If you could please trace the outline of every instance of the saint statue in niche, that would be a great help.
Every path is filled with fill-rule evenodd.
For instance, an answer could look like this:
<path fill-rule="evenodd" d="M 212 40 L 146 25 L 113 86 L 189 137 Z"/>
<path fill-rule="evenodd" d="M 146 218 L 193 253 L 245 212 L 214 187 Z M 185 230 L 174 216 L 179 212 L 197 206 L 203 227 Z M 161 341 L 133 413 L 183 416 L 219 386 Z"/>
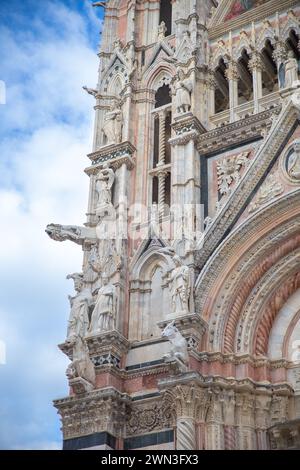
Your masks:
<path fill-rule="evenodd" d="M 103 127 L 103 131 L 107 139 L 107 145 L 114 144 L 119 144 L 122 140 L 122 131 L 123 119 L 120 102 L 115 99 L 112 105 L 111 110 L 106 113 Z"/>
<path fill-rule="evenodd" d="M 102 279 L 103 286 L 98 290 L 97 297 L 94 309 L 92 313 L 90 328 L 90 332 L 94 334 L 100 333 L 113 330 L 115 328 L 116 312 L 116 289 L 114 285 L 109 283 L 108 276 L 103 272 Z"/>
<path fill-rule="evenodd" d="M 182 69 L 179 69 L 177 73 L 177 79 L 175 83 L 176 106 L 177 113 L 185 113 L 191 110 L 191 101 L 192 83 L 190 79 L 185 79 L 185 75 Z"/>
<path fill-rule="evenodd" d="M 69 298 L 71 309 L 68 325 L 67 334 L 67 342 L 74 342 L 79 336 L 84 338 L 87 333 L 89 325 L 89 317 L 88 313 L 89 307 L 92 303 L 92 295 L 89 288 L 84 285 L 83 278 L 82 274 L 76 273 L 67 276 L 67 279 L 73 279 L 75 289 L 78 295 L 74 296 L 69 296 Z"/>
<path fill-rule="evenodd" d="M 111 169 L 107 163 L 104 163 L 102 168 L 99 172 L 96 179 L 96 191 L 98 198 L 96 209 L 96 215 L 101 217 L 107 208 L 111 207 L 112 203 L 112 192 L 111 192 L 115 177 L 114 171 Z"/>
<path fill-rule="evenodd" d="M 170 280 L 170 285 L 172 305 L 172 313 L 180 314 L 189 313 L 189 303 L 191 291 L 190 272 L 189 267 L 183 264 L 179 256 L 175 255 L 173 258 L 174 264 L 175 262 L 175 267 L 171 273 Z"/>
<path fill-rule="evenodd" d="M 298 63 L 292 51 L 289 51 L 288 56 L 288 58 L 285 63 L 285 87 L 288 88 L 292 87 L 297 85 L 298 81 Z"/>

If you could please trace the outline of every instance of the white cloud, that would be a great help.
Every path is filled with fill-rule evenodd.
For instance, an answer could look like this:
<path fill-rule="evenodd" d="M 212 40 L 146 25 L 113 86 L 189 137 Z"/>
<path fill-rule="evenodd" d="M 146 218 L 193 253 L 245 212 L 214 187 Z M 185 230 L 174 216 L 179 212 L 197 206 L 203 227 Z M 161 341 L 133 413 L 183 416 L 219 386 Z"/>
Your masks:
<path fill-rule="evenodd" d="M 91 8 L 84 17 L 59 2 L 50 1 L 38 6 L 31 19 L 31 30 L 27 28 L 28 17 L 21 18 L 24 28 L 0 27 L 0 43 L 5 44 L 4 55 L 1 59 L 7 88 L 7 105 L 0 107 L 2 130 L 7 134 L 0 142 L 0 209 L 1 219 L 0 242 L 0 306 L 0 339 L 6 342 L 7 364 L 0 367 L 1 390 L 0 429 L 0 448 L 23 449 L 52 449 L 61 448 L 58 417 L 50 401 L 67 393 L 67 383 L 64 376 L 67 360 L 55 345 L 64 339 L 68 312 L 67 293 L 72 292 L 73 284 L 65 279 L 66 274 L 81 269 L 82 254 L 79 246 L 68 243 L 61 244 L 50 240 L 44 231 L 46 224 L 51 222 L 80 224 L 84 222 L 88 195 L 88 179 L 82 170 L 89 164 L 85 155 L 91 151 L 91 134 L 93 121 L 92 98 L 84 93 L 81 88 L 85 83 L 92 86 L 96 83 L 98 62 L 96 54 L 89 42 L 90 28 L 95 28 L 97 20 Z"/>

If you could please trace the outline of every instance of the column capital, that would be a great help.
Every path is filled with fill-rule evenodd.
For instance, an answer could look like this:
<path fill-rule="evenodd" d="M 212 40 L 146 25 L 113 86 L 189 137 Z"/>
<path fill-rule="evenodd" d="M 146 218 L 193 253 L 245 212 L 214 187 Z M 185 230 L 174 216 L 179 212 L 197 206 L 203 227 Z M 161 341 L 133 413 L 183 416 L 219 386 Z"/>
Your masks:
<path fill-rule="evenodd" d="M 166 389 L 163 393 L 163 399 L 165 403 L 171 405 L 176 413 L 177 419 L 182 418 L 190 418 L 196 420 L 204 421 L 207 408 L 209 404 L 210 396 L 207 388 L 202 388 L 195 383 L 189 384 L 179 384 L 171 388 Z"/>
<path fill-rule="evenodd" d="M 284 41 L 278 40 L 275 45 L 275 48 L 273 54 L 273 58 L 277 64 L 278 66 L 287 59 L 287 47 Z"/>
<path fill-rule="evenodd" d="M 250 71 L 252 72 L 255 70 L 262 70 L 262 60 L 261 55 L 259 51 L 254 50 L 251 55 L 248 66 Z"/>
<path fill-rule="evenodd" d="M 233 80 L 238 80 L 239 76 L 238 71 L 237 62 L 233 61 L 230 61 L 225 72 L 225 75 L 228 81 Z"/>

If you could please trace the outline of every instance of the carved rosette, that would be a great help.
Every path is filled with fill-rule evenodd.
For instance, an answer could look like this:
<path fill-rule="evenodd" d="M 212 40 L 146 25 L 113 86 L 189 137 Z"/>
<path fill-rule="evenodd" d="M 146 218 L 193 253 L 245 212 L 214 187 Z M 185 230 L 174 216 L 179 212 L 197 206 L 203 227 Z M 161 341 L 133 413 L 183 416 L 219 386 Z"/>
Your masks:
<path fill-rule="evenodd" d="M 126 422 L 126 436 L 145 434 L 156 430 L 171 429 L 175 424 L 175 417 L 173 412 L 168 404 L 165 408 L 163 401 L 153 402 L 146 401 L 148 402 L 133 406 L 128 410 Z"/>

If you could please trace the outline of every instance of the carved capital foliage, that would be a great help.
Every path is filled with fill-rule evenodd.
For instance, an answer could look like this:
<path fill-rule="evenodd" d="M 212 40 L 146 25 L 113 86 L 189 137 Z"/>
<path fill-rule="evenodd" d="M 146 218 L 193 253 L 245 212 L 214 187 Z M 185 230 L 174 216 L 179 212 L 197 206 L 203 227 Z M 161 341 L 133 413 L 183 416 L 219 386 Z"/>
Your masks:
<path fill-rule="evenodd" d="M 173 408 L 177 418 L 186 417 L 201 421 L 204 421 L 207 408 L 209 403 L 210 397 L 206 389 L 200 387 L 195 384 L 183 385 L 178 385 L 173 388 L 166 390 L 164 393 L 163 399 L 165 406 Z"/>
<path fill-rule="evenodd" d="M 236 62 L 232 61 L 231 61 L 228 66 L 228 67 L 225 72 L 226 78 L 229 80 L 238 80 L 239 78 L 238 67 Z"/>
<path fill-rule="evenodd" d="M 109 432 L 116 436 L 121 437 L 124 435 L 126 411 L 129 401 L 128 395 L 121 394 L 114 389 L 106 389 L 99 391 L 99 390 L 92 392 L 85 396 L 79 398 L 71 397 L 54 401 L 54 406 L 57 408 L 62 420 L 62 428 L 64 439 L 69 439 L 104 431 Z"/>

